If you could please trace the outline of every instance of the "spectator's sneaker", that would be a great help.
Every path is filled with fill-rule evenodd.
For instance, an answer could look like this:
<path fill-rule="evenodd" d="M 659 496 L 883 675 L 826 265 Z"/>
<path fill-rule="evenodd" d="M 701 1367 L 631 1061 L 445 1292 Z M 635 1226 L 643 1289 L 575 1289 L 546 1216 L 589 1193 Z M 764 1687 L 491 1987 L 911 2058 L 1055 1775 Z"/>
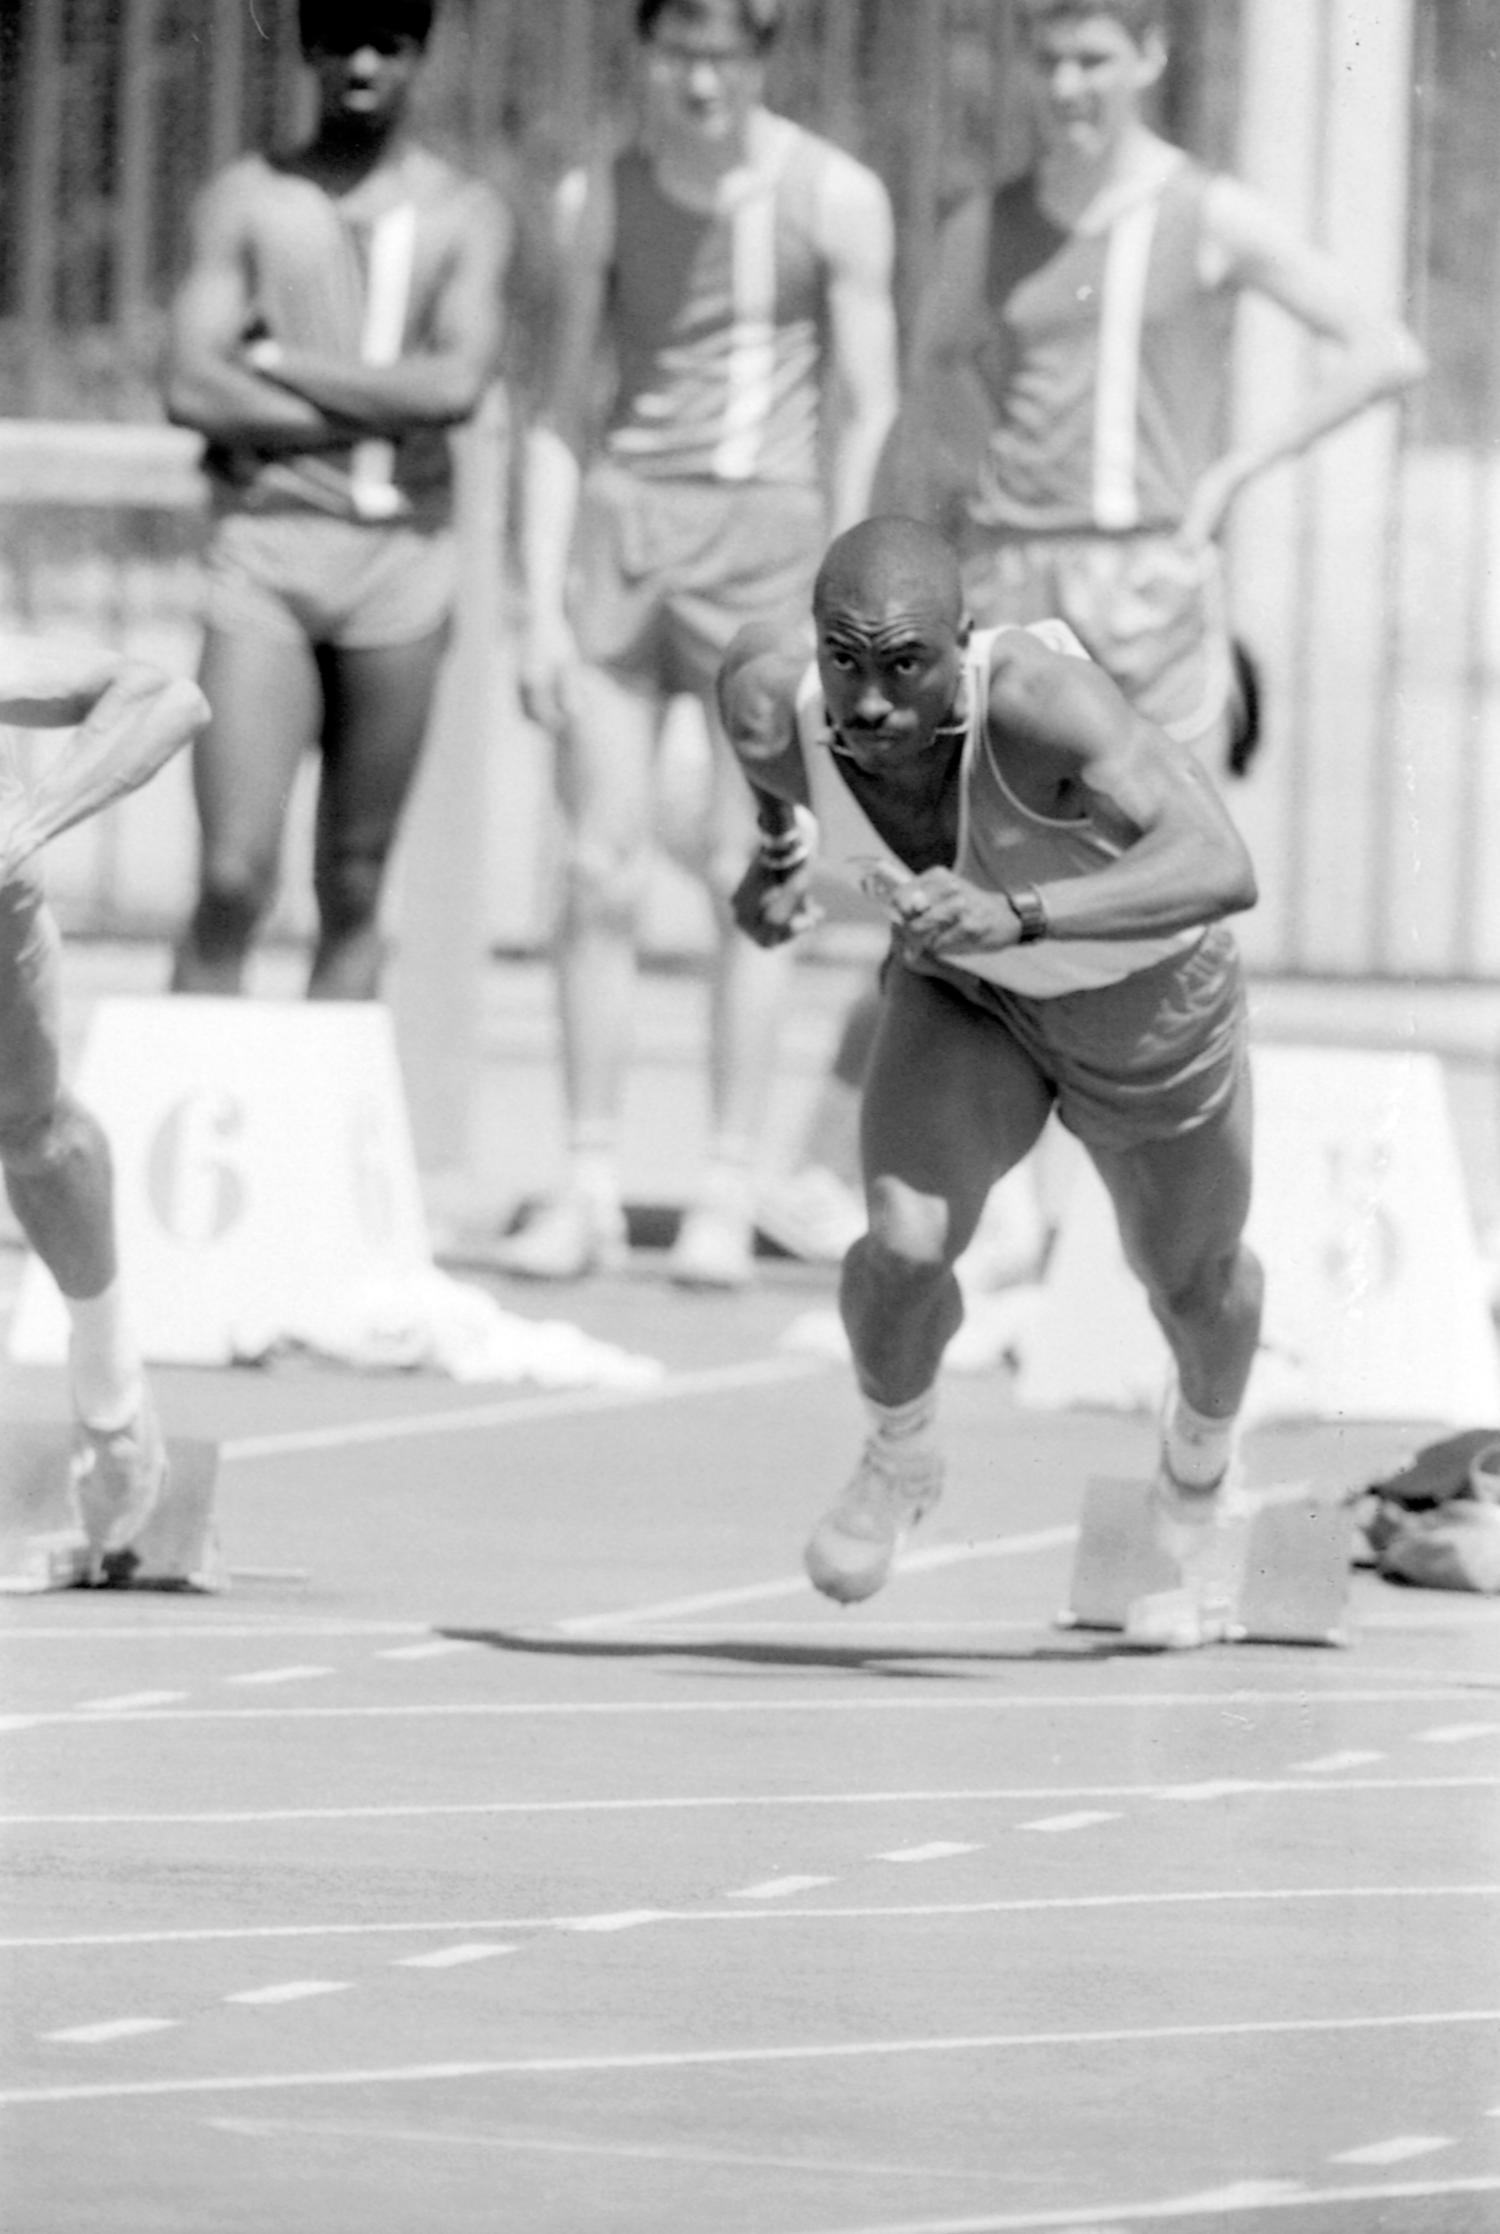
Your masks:
<path fill-rule="evenodd" d="M 945 1462 L 935 1451 L 903 1455 L 872 1438 L 866 1444 L 853 1478 L 816 1528 L 805 1549 L 804 1560 L 809 1578 L 820 1592 L 842 1603 L 859 1601 L 876 1593 L 887 1582 L 900 1542 L 942 1495 Z"/>
<path fill-rule="evenodd" d="M 1125 1613 L 1124 1634 L 1127 1642 L 1147 1650 L 1191 1650 L 1235 1636 L 1234 1607 L 1243 1568 L 1250 1515 L 1236 1460 L 1220 1483 L 1207 1490 L 1188 1489 L 1179 1484 L 1161 1461 L 1151 1493 L 1152 1518 L 1158 1542 L 1179 1570 L 1179 1585 L 1134 1599 Z"/>
<path fill-rule="evenodd" d="M 754 1229 L 747 1209 L 706 1201 L 686 1210 L 667 1262 L 668 1277 L 682 1286 L 723 1290 L 745 1288 L 754 1277 Z"/>
<path fill-rule="evenodd" d="M 766 1181 L 757 1198 L 754 1221 L 761 1235 L 790 1256 L 809 1263 L 839 1265 L 850 1246 L 866 1231 L 867 1219 L 862 1194 L 824 1165 L 810 1165 L 799 1171 Z"/>
<path fill-rule="evenodd" d="M 493 1257 L 500 1269 L 521 1277 L 545 1281 L 573 1281 L 593 1273 L 620 1269 L 625 1260 L 627 1239 L 624 1211 L 617 1205 L 605 1205 L 575 1192 L 564 1192 L 529 1207 L 516 1231 L 499 1241 Z"/>
<path fill-rule="evenodd" d="M 89 1579 L 98 1581 L 108 1561 L 133 1545 L 160 1502 L 168 1478 L 168 1453 L 150 1393 L 145 1390 L 135 1419 L 120 1429 L 102 1432 L 76 1420 L 68 1480 L 85 1530 Z"/>

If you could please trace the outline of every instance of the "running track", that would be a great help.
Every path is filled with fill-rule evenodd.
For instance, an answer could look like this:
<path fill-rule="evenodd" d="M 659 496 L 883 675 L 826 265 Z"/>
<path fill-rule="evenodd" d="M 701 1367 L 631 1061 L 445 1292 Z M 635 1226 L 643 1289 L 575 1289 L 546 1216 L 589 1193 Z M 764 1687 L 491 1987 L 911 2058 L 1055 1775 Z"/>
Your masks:
<path fill-rule="evenodd" d="M 669 1364 L 668 1381 L 646 1399 L 483 1390 L 310 1371 L 159 1377 L 171 1431 L 221 1437 L 225 1548 L 240 1569 L 306 1571 L 213 1600 L 112 1595 L 4 1602 L 1 1825 L 10 1891 L 3 1922 L 0 2178 L 8 2234 L 849 2234 L 996 2234 L 1013 2229 L 1227 2228 L 1262 2234 L 1481 2234 L 1500 2225 L 1500 1657 L 1494 1605 L 1360 1584 L 1351 1650 L 1244 1648 L 1160 1661 L 1052 1630 L 1084 1479 L 1147 1461 L 1146 1421 L 1018 1418 L 998 1377 L 953 1381 L 947 1397 L 954 1484 L 909 1567 L 874 1604 L 840 1614 L 799 1581 L 801 1535 L 850 1462 L 859 1420 L 843 1374 L 778 1352 L 778 1331 L 825 1288 L 774 1266 L 755 1295 L 720 1301 L 678 1297 L 644 1259 L 629 1277 L 545 1303 Z M 1351 1427 L 1256 1438 L 1251 1475 L 1364 1481 L 1425 1433 Z M 55 1416 L 57 1378 L 9 1371 L 0 1403 Z"/>

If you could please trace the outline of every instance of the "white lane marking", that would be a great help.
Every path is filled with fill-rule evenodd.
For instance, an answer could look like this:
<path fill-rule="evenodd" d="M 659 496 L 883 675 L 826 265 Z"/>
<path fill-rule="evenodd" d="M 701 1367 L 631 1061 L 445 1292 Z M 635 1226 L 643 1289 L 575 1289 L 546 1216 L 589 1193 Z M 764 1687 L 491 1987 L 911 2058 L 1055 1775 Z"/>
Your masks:
<path fill-rule="evenodd" d="M 99 2045 L 174 2028 L 178 2020 L 145 2017 L 103 2021 L 55 2030 L 39 2035 L 42 2041 L 60 2044 Z"/>
<path fill-rule="evenodd" d="M 1068 2209 L 878 2222 L 820 2230 L 818 2234 L 1050 2234 L 1109 2234 L 1128 2224 L 1235 2215 L 1260 2211 L 1318 2209 L 1387 2200 L 1434 2200 L 1461 2194 L 1487 2194 L 1500 2190 L 1500 2176 L 1443 2181 L 1358 2185 L 1312 2190 L 1293 2180 L 1244 2181 L 1216 2191 L 1145 2202 L 1112 2201 Z"/>
<path fill-rule="evenodd" d="M 536 1816 L 952 1804 L 961 1805 L 1116 1799 L 1189 1803 L 1240 1796 L 1387 1794 L 1418 1795 L 1496 1790 L 1500 1773 L 1438 1777 L 1349 1779 L 1311 1784 L 1293 1779 L 1231 1780 L 1177 1787 L 1146 1784 L 747 1793 L 413 1803 L 254 1809 L 0 1813 L 0 1830 L 28 1827 L 126 1827 L 440 1819 L 469 1817 Z"/>
<path fill-rule="evenodd" d="M 335 1672 L 328 1665 L 302 1664 L 289 1664 L 282 1666 L 232 1674 L 222 1679 L 228 1683 L 247 1686 L 267 1686 L 326 1677 Z"/>
<path fill-rule="evenodd" d="M 706 2164 L 815 2173 L 913 2178 L 924 2181 L 974 2180 L 975 2172 L 961 2168 L 819 2158 L 778 2156 L 689 2145 L 610 2144 L 569 2134 L 548 2136 L 341 2122 L 222 2116 L 203 2121 L 211 2129 L 253 2138 L 278 2138 L 288 2133 L 335 2138 L 353 2138 L 395 2144 L 542 2153 L 651 2162 Z"/>
<path fill-rule="evenodd" d="M 6 1651 L 21 1643 L 122 1641 L 137 1642 L 148 1636 L 154 1648 L 180 1640 L 263 1638 L 272 1641 L 294 1636 L 346 1637 L 430 1635 L 431 1623 L 410 1621 L 327 1621 L 290 1619 L 285 1621 L 171 1623 L 170 1627 L 148 1629 L 143 1623 L 95 1627 L 92 1622 L 81 1621 L 67 1625 L 10 1627 L 0 1623 Z"/>
<path fill-rule="evenodd" d="M 827 1371 L 818 1361 L 777 1357 L 670 1376 L 647 1386 L 629 1389 L 583 1389 L 550 1393 L 460 1409 L 351 1422 L 343 1426 L 278 1433 L 226 1441 L 220 1447 L 221 1462 L 236 1462 L 483 1431 L 545 1419 L 581 1417 L 600 1412 L 639 1409 L 680 1399 L 808 1379 Z"/>
<path fill-rule="evenodd" d="M 746 1901 L 783 1899 L 805 1891 L 810 1891 L 835 1882 L 832 1876 L 811 1874 L 789 1874 L 760 1881 L 752 1885 L 730 1891 L 723 1897 Z"/>
<path fill-rule="evenodd" d="M 1500 2009 L 1396 2013 L 1380 2016 L 1246 2020 L 1233 2022 L 790 2043 L 766 2046 L 526 2057 L 244 2075 L 203 2075 L 165 2080 L 17 2088 L 0 2091 L 0 2108 L 87 2100 L 232 2094 L 532 2075 L 561 2076 L 867 2061 L 888 2058 L 1117 2046 L 1132 2049 L 1182 2041 L 1320 2038 L 1500 2024 Z"/>
<path fill-rule="evenodd" d="M 247 2006 L 276 2006 L 351 1990 L 348 1982 L 313 1980 L 293 1980 L 230 1994 L 223 1997 L 226 2003 Z"/>
<path fill-rule="evenodd" d="M 683 1715 L 1004 1713 L 1035 1710 L 1053 1714 L 1063 1711 L 1195 1709 L 1219 1714 L 1252 1704 L 1306 1711 L 1306 1690 L 1168 1691 L 1122 1689 L 1102 1692 L 999 1693 L 980 1697 L 836 1696 L 678 1699 L 401 1702 L 368 1705 L 177 1708 L 120 1713 L 120 1727 L 134 1720 L 150 1726 L 205 1721 L 456 1718 L 670 1717 Z M 1364 1705 L 1406 1703 L 1425 1694 L 1400 1688 L 1316 1692 L 1318 1704 Z M 28 1716 L 30 1726 L 68 1724 L 79 1727 L 94 1719 L 71 1709 Z"/>
<path fill-rule="evenodd" d="M 83 1710 L 105 1713 L 174 1704 L 190 1695 L 182 1690 L 146 1690 L 92 1699 L 81 1703 Z"/>
<path fill-rule="evenodd" d="M 385 1659 L 399 1661 L 422 1661 L 475 1651 L 479 1648 L 472 1640 L 440 1638 L 421 1643 L 381 1649 L 375 1656 Z"/>
<path fill-rule="evenodd" d="M 1463 1743 L 1494 1735 L 1500 1735 L 1500 1723 L 1464 1723 L 1441 1726 L 1415 1733 L 1415 1742 L 1445 1745 Z"/>
<path fill-rule="evenodd" d="M 1090 1810 L 1080 1810 L 1025 1822 L 1018 1826 L 1021 1830 L 1046 1833 L 1064 1833 L 1119 1819 L 1118 1812 Z"/>
<path fill-rule="evenodd" d="M 146 1931 L 0 1936 L 0 1951 L 187 1945 L 336 1938 L 508 1933 L 513 1931 L 610 1930 L 657 1922 L 696 1925 L 766 1921 L 863 1922 L 897 1918 L 943 1918 L 1154 1909 L 1176 1907 L 1422 1900 L 1493 1899 L 1500 1895 L 1500 1882 L 1470 1884 L 1303 1887 L 1023 1896 L 969 1902 L 881 1903 L 801 1909 L 641 1909 L 595 1916 L 519 1915 L 391 1921 L 176 1928 Z"/>
<path fill-rule="evenodd" d="M 396 1960 L 395 1967 L 411 1967 L 429 1969 L 443 1969 L 462 1966 L 517 1952 L 516 1945 L 499 1942 L 469 1942 Z"/>
<path fill-rule="evenodd" d="M 628 1911 L 610 1912 L 574 1917 L 561 1917 L 546 1920 L 550 1928 L 562 1929 L 582 1933 L 610 1933 L 633 1929 L 666 1919 L 669 1912 L 644 1908 Z"/>
<path fill-rule="evenodd" d="M 23 1730 L 33 1727 L 40 1718 L 35 1716 L 12 1714 L 0 1715 L 0 1733 Z"/>
<path fill-rule="evenodd" d="M 1404 2162 L 1454 2147 L 1452 2138 L 1426 2135 L 1398 2135 L 1386 2140 L 1336 2153 L 1330 2157 L 1329 2162 L 1374 2167 Z"/>
<path fill-rule="evenodd" d="M 875 1855 L 873 1859 L 894 1863 L 920 1863 L 984 1851 L 982 1844 L 953 1841 L 931 1841 L 925 1844 L 886 1851 Z"/>
<path fill-rule="evenodd" d="M 566 1635 L 586 1635 L 594 1631 L 674 1620 L 679 1617 L 805 1594 L 811 1589 L 803 1570 L 792 1574 L 745 1586 L 564 1619 L 556 1625 Z M 1019 1556 L 1066 1545 L 1076 1539 L 1077 1526 L 1066 1525 L 1028 1533 L 936 1546 L 906 1555 L 897 1562 L 895 1572 L 908 1575 L 975 1559 Z M 842 1633 L 857 1645 L 861 1630 L 847 1628 Z M 1029 1629 L 1043 1628 L 1043 1622 L 1022 1625 Z"/>
<path fill-rule="evenodd" d="M 1381 1751 L 1349 1749 L 1290 1764 L 1294 1770 L 1309 1774 L 1330 1774 L 1375 1763 L 1386 1757 Z"/>

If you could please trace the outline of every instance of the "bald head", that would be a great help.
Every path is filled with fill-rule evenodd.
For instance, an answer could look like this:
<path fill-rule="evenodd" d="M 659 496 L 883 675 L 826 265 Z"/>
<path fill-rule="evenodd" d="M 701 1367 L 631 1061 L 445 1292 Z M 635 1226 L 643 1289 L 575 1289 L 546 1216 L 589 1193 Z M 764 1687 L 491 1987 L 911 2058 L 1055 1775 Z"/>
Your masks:
<path fill-rule="evenodd" d="M 896 608 L 959 629 L 965 609 L 957 557 L 946 540 L 922 522 L 892 514 L 863 521 L 834 540 L 826 553 L 814 584 L 813 607 L 819 620 L 841 613 L 862 614 Z"/>

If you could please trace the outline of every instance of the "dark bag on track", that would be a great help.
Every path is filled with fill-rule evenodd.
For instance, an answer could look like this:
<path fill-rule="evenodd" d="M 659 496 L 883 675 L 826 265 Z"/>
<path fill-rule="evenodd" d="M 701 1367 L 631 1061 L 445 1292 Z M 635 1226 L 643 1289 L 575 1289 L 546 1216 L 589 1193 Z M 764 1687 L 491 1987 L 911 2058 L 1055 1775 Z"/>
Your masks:
<path fill-rule="evenodd" d="M 1407 1467 L 1385 1481 L 1372 1484 L 1360 1518 L 1370 1562 L 1389 1580 L 1424 1587 L 1500 1595 L 1500 1427 L 1466 1430 L 1424 1447 Z"/>

